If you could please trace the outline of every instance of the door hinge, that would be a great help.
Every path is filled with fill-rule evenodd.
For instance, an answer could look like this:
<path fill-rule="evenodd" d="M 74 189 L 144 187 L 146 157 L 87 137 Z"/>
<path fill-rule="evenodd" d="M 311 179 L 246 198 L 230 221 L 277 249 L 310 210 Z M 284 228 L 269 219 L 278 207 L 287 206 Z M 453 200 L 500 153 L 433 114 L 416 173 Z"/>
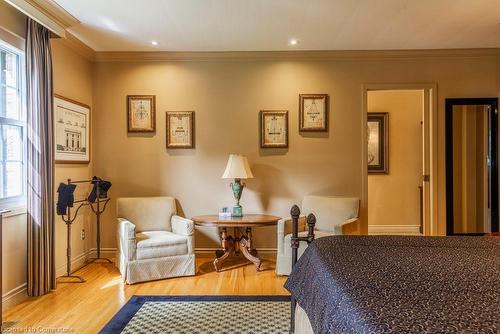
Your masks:
<path fill-rule="evenodd" d="M 430 175 L 426 174 L 424 174 L 423 177 L 423 182 L 430 182 Z"/>

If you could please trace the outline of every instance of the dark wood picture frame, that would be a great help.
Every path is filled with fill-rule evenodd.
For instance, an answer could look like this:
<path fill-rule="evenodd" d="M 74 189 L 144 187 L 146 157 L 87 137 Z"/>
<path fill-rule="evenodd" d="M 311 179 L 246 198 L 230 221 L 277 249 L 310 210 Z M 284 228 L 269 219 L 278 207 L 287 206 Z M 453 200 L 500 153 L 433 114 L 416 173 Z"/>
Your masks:
<path fill-rule="evenodd" d="M 288 148 L 289 138 L 289 125 L 288 110 L 261 110 L 259 115 L 260 131 L 260 148 Z M 265 143 L 265 115 L 271 115 L 284 116 L 285 120 L 285 143 L 273 144 L 275 143 Z"/>
<path fill-rule="evenodd" d="M 389 174 L 389 113 L 385 112 L 380 113 L 368 113 L 367 118 L 367 128 L 369 122 L 375 122 L 379 124 L 378 143 L 379 143 L 378 148 L 379 162 L 378 164 L 370 165 L 368 156 L 370 154 L 367 150 L 368 168 L 368 174 Z M 369 143 L 369 139 L 367 136 L 367 148 Z M 367 130 L 367 131 L 369 135 L 369 130 Z"/>
<path fill-rule="evenodd" d="M 195 111 L 166 111 L 166 140 L 167 144 L 166 145 L 168 149 L 186 149 L 195 148 Z M 183 115 L 183 116 L 187 115 L 189 118 L 189 125 L 191 129 L 191 134 L 189 138 L 190 143 L 185 145 L 173 144 L 170 137 L 171 125 L 170 117 L 180 116 L 178 115 Z"/>
<path fill-rule="evenodd" d="M 92 142 L 91 138 L 92 134 L 92 114 L 90 106 L 85 104 L 57 94 L 53 95 L 54 102 L 53 100 L 54 123 L 54 127 L 53 131 L 54 135 L 54 164 L 89 164 L 91 159 L 91 146 Z M 57 124 L 56 113 L 56 105 L 55 98 L 59 99 L 78 106 L 88 109 L 88 159 L 84 160 L 77 160 L 57 159 L 57 137 L 56 139 L 57 133 L 57 127 L 56 122 Z"/>
<path fill-rule="evenodd" d="M 147 133 L 156 132 L 156 95 L 127 95 L 127 131 L 130 133 Z M 131 106 L 131 102 L 134 100 L 150 100 L 151 110 L 151 128 L 133 128 L 132 123 Z"/>
<path fill-rule="evenodd" d="M 329 124 L 329 94 L 299 94 L 299 132 L 328 132 Z M 323 126 L 317 127 L 305 127 L 305 117 L 304 102 L 308 99 L 324 99 L 324 117 L 323 115 L 324 122 Z"/>

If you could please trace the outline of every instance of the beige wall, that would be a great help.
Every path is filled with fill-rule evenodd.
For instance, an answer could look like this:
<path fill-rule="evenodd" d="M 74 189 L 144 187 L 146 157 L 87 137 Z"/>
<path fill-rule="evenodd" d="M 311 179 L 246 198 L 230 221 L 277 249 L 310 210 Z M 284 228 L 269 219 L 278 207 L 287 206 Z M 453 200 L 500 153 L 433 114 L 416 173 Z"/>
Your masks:
<path fill-rule="evenodd" d="M 324 71 L 324 65 L 311 63 L 267 62 L 194 62 L 179 63 L 97 64 L 94 81 L 94 123 L 97 145 L 93 155 L 96 174 L 111 180 L 114 184 L 110 195 L 115 199 L 121 196 L 138 196 L 171 195 L 177 197 L 186 216 L 218 212 L 218 208 L 234 204 L 228 180 L 222 180 L 221 176 L 230 153 L 240 153 L 248 156 L 255 179 L 246 181 L 247 187 L 243 193 L 242 204 L 245 212 L 267 212 L 286 217 L 292 204 L 299 203 L 305 194 L 314 194 L 359 196 L 361 187 L 359 158 L 350 153 L 359 145 L 359 140 L 351 139 L 340 144 L 341 138 L 348 138 L 355 129 L 349 120 L 352 116 L 342 111 L 349 107 L 336 99 L 335 84 Z M 322 136 L 300 136 L 297 132 L 297 112 L 298 94 L 302 92 L 327 92 L 333 97 L 332 121 L 329 134 Z M 157 131 L 155 136 L 128 136 L 126 129 L 126 94 L 155 94 L 157 103 Z M 290 111 L 290 148 L 286 150 L 259 150 L 258 117 L 260 109 L 285 109 Z M 166 150 L 165 115 L 166 110 L 196 110 L 196 150 Z M 113 201 L 106 214 L 104 229 L 104 244 L 112 248 L 115 244 L 115 209 Z M 275 248 L 275 228 L 271 227 L 256 231 L 256 246 L 260 248 Z M 217 243 L 218 234 L 212 229 L 196 234 L 197 247 L 211 247 Z M 345 168 L 346 164 L 354 168 Z"/>
<path fill-rule="evenodd" d="M 15 293 L 20 291 L 22 295 L 26 283 L 27 275 L 26 269 L 27 265 L 27 238 L 26 213 L 4 218 L 2 226 L 2 298 L 11 297 L 13 303 L 19 298 L 15 298 Z"/>
<path fill-rule="evenodd" d="M 438 87 L 438 167 L 439 233 L 445 234 L 444 213 L 444 98 L 456 96 L 495 96 L 497 89 L 496 57 L 457 57 L 449 56 L 397 59 L 390 59 L 382 57 L 323 61 L 308 60 L 149 62 L 96 63 L 94 85 L 94 119 L 95 140 L 99 143 L 93 153 L 95 173 L 114 182 L 111 197 L 130 196 L 172 195 L 178 198 L 186 216 L 215 212 L 220 206 L 232 204 L 232 195 L 228 188 L 228 182 L 220 179 L 229 152 L 246 154 L 255 173 L 256 178 L 247 182 L 248 186 L 243 195 L 242 203 L 246 212 L 267 212 L 283 216 L 287 214 L 291 205 L 299 202 L 305 194 L 315 194 L 361 196 L 363 187 L 367 185 L 367 176 L 362 174 L 362 84 L 367 83 L 436 83 Z M 331 123 L 328 135 L 299 135 L 297 131 L 298 93 L 329 93 L 331 100 Z M 258 112 L 262 109 L 286 109 L 290 111 L 290 149 L 281 151 L 266 151 L 258 148 Z M 128 136 L 126 130 L 126 94 L 155 94 L 157 98 L 157 131 L 155 136 Z M 172 151 L 165 148 L 165 110 L 196 110 L 197 149 Z M 106 215 L 104 226 L 104 242 L 107 247 L 115 246 L 114 200 Z M 256 247 L 275 248 L 275 230 L 269 227 L 257 233 Z M 212 231 L 203 230 L 196 237 L 197 247 L 213 247 L 218 236 Z M 366 232 L 366 217 L 358 230 Z M 366 205 L 361 213 L 366 216 Z"/>
<path fill-rule="evenodd" d="M 367 98 L 367 112 L 389 112 L 389 174 L 368 174 L 368 225 L 420 225 L 420 197 L 418 188 L 421 184 L 422 178 L 422 127 L 421 122 L 423 118 L 423 91 L 413 90 L 397 90 L 393 91 L 369 91 Z"/>
<path fill-rule="evenodd" d="M 53 74 L 54 76 L 54 93 L 87 105 L 92 107 L 92 63 L 67 47 L 61 39 L 52 39 Z M 84 207 L 79 213 L 77 218 L 72 226 L 72 257 L 75 262 L 75 266 L 79 265 L 78 260 L 82 261 L 85 255 L 94 246 L 93 230 L 94 226 L 89 207 Z M 71 164 L 57 164 L 55 170 L 55 191 L 60 182 L 66 182 L 68 178 L 75 180 L 90 179 L 92 176 L 92 163 L 87 165 Z M 65 272 L 66 264 L 66 225 L 58 215 L 55 222 L 56 226 L 56 269 L 59 275 Z M 75 199 L 81 199 L 85 197 L 90 188 L 86 185 L 78 185 L 75 194 Z M 82 228 L 86 230 L 86 239 L 82 241 L 80 237 Z M 93 143 L 91 143 L 91 151 L 93 148 Z M 57 193 L 55 193 L 56 197 L 57 202 Z"/>

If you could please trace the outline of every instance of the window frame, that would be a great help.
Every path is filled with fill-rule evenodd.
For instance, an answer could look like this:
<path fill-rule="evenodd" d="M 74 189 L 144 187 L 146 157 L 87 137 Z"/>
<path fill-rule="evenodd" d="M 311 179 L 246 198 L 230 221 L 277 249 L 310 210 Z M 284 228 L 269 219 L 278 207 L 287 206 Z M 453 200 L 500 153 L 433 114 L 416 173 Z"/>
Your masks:
<path fill-rule="evenodd" d="M 0 126 L 9 125 L 20 127 L 22 140 L 21 148 L 22 182 L 22 194 L 20 195 L 0 198 L 0 210 L 10 210 L 23 209 L 26 207 L 27 199 L 27 144 L 26 117 L 26 75 L 25 54 L 24 50 L 19 49 L 0 38 L 0 50 L 9 52 L 17 55 L 19 61 L 17 67 L 17 77 L 18 87 L 16 87 L 20 99 L 19 103 L 20 113 L 20 120 L 0 116 Z M 0 178 L 4 179 L 5 175 L 4 172 L 0 172 Z M 3 156 L 0 159 L 0 164 L 3 164 Z"/>

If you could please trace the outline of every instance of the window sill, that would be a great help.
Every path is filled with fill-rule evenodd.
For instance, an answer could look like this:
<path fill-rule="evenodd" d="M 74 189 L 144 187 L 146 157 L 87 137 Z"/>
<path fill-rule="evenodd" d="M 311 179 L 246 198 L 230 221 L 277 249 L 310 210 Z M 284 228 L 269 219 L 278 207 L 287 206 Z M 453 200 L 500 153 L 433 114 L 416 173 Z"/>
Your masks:
<path fill-rule="evenodd" d="M 7 218 L 17 216 L 22 215 L 27 213 L 27 207 L 25 206 L 19 206 L 17 207 L 3 209 L 6 210 L 10 211 L 4 214 L 3 213 L 3 218 Z"/>

